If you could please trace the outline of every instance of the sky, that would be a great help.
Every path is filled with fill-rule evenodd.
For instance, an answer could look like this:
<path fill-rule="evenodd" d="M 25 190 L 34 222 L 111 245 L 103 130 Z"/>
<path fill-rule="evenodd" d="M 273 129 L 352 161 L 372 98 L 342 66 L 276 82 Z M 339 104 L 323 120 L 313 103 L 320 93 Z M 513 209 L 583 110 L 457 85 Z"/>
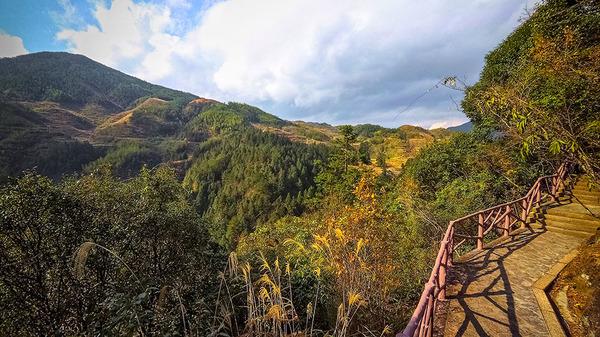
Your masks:
<path fill-rule="evenodd" d="M 454 75 L 469 86 L 476 83 L 487 53 L 505 39 L 534 5 L 531 0 L 222 0 L 1 0 L 0 5 L 0 58 L 42 51 L 65 51 L 85 55 L 97 61 L 144 80 L 217 100 L 245 102 L 286 119 L 345 124 L 371 123 L 392 127 L 409 124 L 431 128 L 458 125 L 468 120 L 458 108 L 463 92 L 439 85 L 441 79 Z"/>

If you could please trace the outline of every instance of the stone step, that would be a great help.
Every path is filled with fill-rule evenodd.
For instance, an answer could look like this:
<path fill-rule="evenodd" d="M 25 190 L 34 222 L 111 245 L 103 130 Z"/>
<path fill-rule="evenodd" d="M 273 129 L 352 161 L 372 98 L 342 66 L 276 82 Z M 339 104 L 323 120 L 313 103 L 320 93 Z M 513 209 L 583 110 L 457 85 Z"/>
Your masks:
<path fill-rule="evenodd" d="M 579 201 L 585 204 L 589 203 L 593 203 L 599 205 L 600 205 L 600 197 L 592 197 L 588 196 L 580 195 L 575 194 L 575 195 L 571 197 L 571 199 L 574 203 L 575 202 Z"/>
<path fill-rule="evenodd" d="M 596 192 L 600 191 L 600 189 L 596 186 L 592 184 L 591 185 L 587 183 L 583 182 L 577 182 L 573 187 L 573 189 L 578 190 L 584 190 L 589 191 Z"/>
<path fill-rule="evenodd" d="M 552 214 L 556 214 L 560 215 L 562 213 L 570 217 L 593 220 L 600 219 L 600 207 L 598 206 L 585 207 L 578 203 L 572 203 L 568 204 L 555 207 L 547 208 L 542 213 Z"/>
<path fill-rule="evenodd" d="M 588 197 L 600 197 L 600 192 L 581 191 L 573 191 L 568 194 L 569 195 L 579 196 Z"/>
<path fill-rule="evenodd" d="M 559 213 L 557 214 L 545 214 L 544 217 L 548 220 L 562 222 L 567 222 L 579 225 L 586 226 L 590 226 L 594 228 L 600 228 L 600 220 L 598 219 L 582 218 L 572 217 L 567 214 L 563 213 Z"/>
<path fill-rule="evenodd" d="M 566 195 L 558 198 L 559 202 L 566 203 L 582 204 L 589 207 L 596 207 L 600 206 L 600 199 L 598 198 L 593 197 L 579 196 Z"/>
<path fill-rule="evenodd" d="M 591 225 L 583 223 L 579 223 L 571 221 L 567 220 L 568 221 L 563 221 L 547 219 L 544 222 L 547 227 L 552 227 L 561 228 L 569 230 L 587 232 L 592 234 L 595 233 L 598 228 L 598 225 Z"/>
<path fill-rule="evenodd" d="M 549 231 L 577 237 L 587 238 L 594 234 L 587 232 L 574 230 L 570 230 L 559 227 L 555 227 L 546 225 L 546 226 L 537 223 L 531 226 L 534 228 L 544 228 Z"/>
<path fill-rule="evenodd" d="M 597 189 L 593 188 L 589 188 L 586 186 L 577 186 L 577 185 L 572 188 L 573 191 L 583 192 L 594 193 L 600 193 L 600 191 Z"/>
<path fill-rule="evenodd" d="M 574 186 L 570 189 L 569 190 L 585 192 L 594 193 L 600 193 L 600 189 L 596 188 L 596 187 L 583 184 L 581 185 L 576 185 Z"/>
<path fill-rule="evenodd" d="M 582 189 L 595 190 L 599 190 L 598 185 L 594 184 L 590 184 L 587 182 L 582 181 L 578 181 L 572 186 L 575 188 Z"/>
<path fill-rule="evenodd" d="M 589 237 L 595 233 L 593 233 L 586 232 L 580 231 L 570 230 L 558 227 L 549 226 L 545 226 L 548 231 L 555 232 L 568 235 L 586 238 Z"/>

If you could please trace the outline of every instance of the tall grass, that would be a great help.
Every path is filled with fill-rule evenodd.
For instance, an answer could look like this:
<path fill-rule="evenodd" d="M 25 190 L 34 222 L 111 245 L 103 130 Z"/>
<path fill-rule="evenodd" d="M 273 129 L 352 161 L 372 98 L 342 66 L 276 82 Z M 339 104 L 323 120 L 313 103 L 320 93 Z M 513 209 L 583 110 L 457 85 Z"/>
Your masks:
<path fill-rule="evenodd" d="M 304 329 L 293 302 L 293 295 L 291 281 L 291 268 L 289 264 L 282 266 L 278 258 L 271 262 L 262 255 L 260 257 L 260 264 L 256 274 L 248 261 L 239 267 L 235 253 L 231 253 L 227 268 L 221 275 L 221 284 L 213 322 L 213 336 L 228 334 L 235 336 L 270 336 L 274 337 L 293 336 L 310 336 L 311 332 L 306 328 L 314 326 L 314 317 L 313 302 L 309 306 Z M 230 283 L 240 282 L 242 291 L 232 295 Z M 239 313 L 242 317 L 244 329 L 240 330 L 236 320 Z M 243 305 L 236 307 L 235 303 L 239 302 L 239 297 L 244 297 Z"/>
<path fill-rule="evenodd" d="M 251 265 L 247 262 L 239 266 L 235 253 L 231 253 L 228 266 L 221 274 L 221 284 L 213 322 L 213 336 L 240 336 L 279 337 L 300 336 L 305 337 L 320 336 L 343 337 L 355 334 L 366 336 L 380 336 L 391 333 L 389 326 L 379 333 L 364 329 L 360 333 L 358 329 L 352 329 L 352 324 L 359 311 L 369 305 L 368 298 L 363 292 L 372 285 L 367 284 L 368 278 L 361 276 L 366 265 L 362 259 L 366 245 L 364 240 L 360 240 L 354 245 L 350 243 L 342 231 L 337 229 L 334 237 L 316 235 L 314 244 L 308 249 L 317 253 L 318 258 L 327 260 L 329 271 L 335 270 L 337 280 L 341 280 L 341 296 L 337 310 L 335 323 L 328 332 L 315 329 L 316 309 L 323 288 L 321 284 L 321 268 L 317 267 L 314 271 L 318 280 L 314 299 L 305 308 L 305 318 L 301 319 L 293 300 L 293 292 L 291 278 L 292 271 L 289 262 L 282 266 L 278 258 L 270 262 L 261 253 L 259 267 L 254 271 Z M 241 284 L 241 291 L 235 294 L 231 293 L 232 285 L 237 282 Z M 307 250 L 302 244 L 288 240 L 287 243 L 295 244 L 300 250 Z M 242 331 L 238 327 L 236 317 L 241 320 Z"/>

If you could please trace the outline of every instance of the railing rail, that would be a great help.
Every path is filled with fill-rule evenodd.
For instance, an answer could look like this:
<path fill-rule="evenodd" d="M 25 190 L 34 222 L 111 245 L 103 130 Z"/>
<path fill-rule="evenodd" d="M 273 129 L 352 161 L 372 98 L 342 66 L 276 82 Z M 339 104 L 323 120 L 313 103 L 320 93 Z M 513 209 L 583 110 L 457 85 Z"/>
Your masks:
<path fill-rule="evenodd" d="M 449 222 L 447 229 L 444 234 L 432 271 L 422 293 L 417 306 L 409 322 L 405 328 L 397 337 L 429 337 L 433 335 L 435 310 L 439 300 L 445 300 L 446 294 L 446 276 L 455 254 L 459 254 L 458 248 L 474 240 L 474 250 L 482 250 L 486 239 L 490 232 L 494 233 L 496 237 L 508 237 L 513 230 L 526 227 L 532 210 L 548 199 L 556 201 L 561 191 L 567 188 L 567 181 L 570 165 L 564 163 L 558 169 L 555 174 L 539 177 L 525 196 L 466 216 Z M 461 240 L 455 243 L 455 238 Z"/>

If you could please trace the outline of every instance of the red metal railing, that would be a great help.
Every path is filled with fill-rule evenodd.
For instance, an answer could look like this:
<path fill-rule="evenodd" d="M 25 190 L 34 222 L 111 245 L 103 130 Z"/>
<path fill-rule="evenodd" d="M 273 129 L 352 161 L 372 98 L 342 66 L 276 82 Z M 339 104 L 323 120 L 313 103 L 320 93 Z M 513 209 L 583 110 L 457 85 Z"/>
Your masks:
<path fill-rule="evenodd" d="M 473 247 L 477 250 L 483 249 L 485 241 L 508 236 L 513 230 L 526 226 L 531 211 L 549 198 L 553 201 L 557 200 L 559 192 L 567 188 L 566 182 L 569 174 L 568 165 L 564 164 L 559 167 L 555 174 L 538 178 L 532 187 L 524 197 L 474 213 L 458 219 L 450 221 L 441 242 L 434 266 L 429 279 L 425 286 L 417 306 L 407 326 L 397 337 L 428 337 L 433 335 L 435 309 L 439 300 L 444 300 L 446 295 L 446 277 L 448 269 L 452 264 L 454 255 L 460 253 L 459 248 L 464 245 L 469 251 L 468 243 L 472 242 Z"/>

